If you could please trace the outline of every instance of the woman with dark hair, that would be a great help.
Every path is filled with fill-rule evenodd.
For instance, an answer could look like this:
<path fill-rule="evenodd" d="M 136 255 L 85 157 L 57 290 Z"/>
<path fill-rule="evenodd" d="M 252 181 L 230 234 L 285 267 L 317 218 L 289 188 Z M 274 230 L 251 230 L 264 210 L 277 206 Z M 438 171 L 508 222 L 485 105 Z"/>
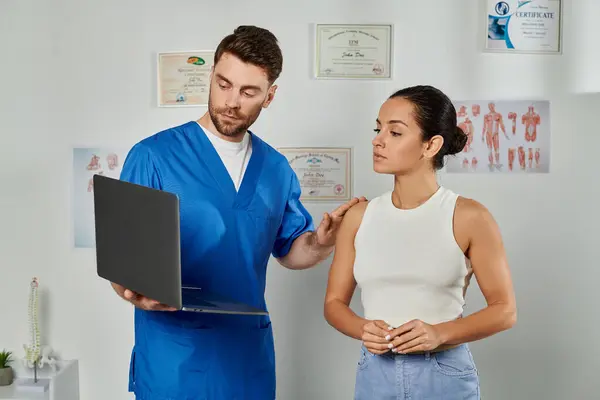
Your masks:
<path fill-rule="evenodd" d="M 516 321 L 516 303 L 509 269 L 498 226 L 488 210 L 478 202 L 458 195 L 437 183 L 435 171 L 443 167 L 445 157 L 460 153 L 468 137 L 457 125 L 456 111 L 450 99 L 438 89 L 428 86 L 415 86 L 395 92 L 380 108 L 373 141 L 373 166 L 377 173 L 394 175 L 394 189 L 370 201 L 358 204 L 348 211 L 338 233 L 334 258 L 330 271 L 325 304 L 325 317 L 330 325 L 345 335 L 362 341 L 362 351 L 356 374 L 355 398 L 372 400 L 404 398 L 425 399 L 480 399 L 479 375 L 467 343 L 485 338 L 512 327 Z M 487 302 L 487 307 L 466 317 L 462 315 L 466 290 L 473 273 Z M 365 318 L 359 316 L 350 309 L 349 304 L 357 285 L 360 289 Z"/>

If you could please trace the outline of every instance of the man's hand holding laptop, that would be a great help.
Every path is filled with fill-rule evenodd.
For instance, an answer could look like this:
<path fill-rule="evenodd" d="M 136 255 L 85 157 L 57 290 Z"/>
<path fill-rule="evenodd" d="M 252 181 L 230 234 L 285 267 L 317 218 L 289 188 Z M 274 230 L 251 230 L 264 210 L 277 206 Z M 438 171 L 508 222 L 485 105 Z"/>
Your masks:
<path fill-rule="evenodd" d="M 132 304 L 136 307 L 144 310 L 153 311 L 177 311 L 177 309 L 173 307 L 166 305 L 137 293 L 125 288 L 122 286 L 115 283 L 111 283 L 116 292 L 124 299 Z"/>

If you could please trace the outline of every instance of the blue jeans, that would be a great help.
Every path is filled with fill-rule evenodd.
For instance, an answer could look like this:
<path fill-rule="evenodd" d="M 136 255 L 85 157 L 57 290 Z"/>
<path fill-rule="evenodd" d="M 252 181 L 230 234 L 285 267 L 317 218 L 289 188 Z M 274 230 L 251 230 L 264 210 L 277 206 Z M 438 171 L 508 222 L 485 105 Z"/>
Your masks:
<path fill-rule="evenodd" d="M 441 400 L 445 399 L 480 400 L 479 375 L 467 343 L 451 349 L 437 352 L 429 352 L 422 354 L 397 354 L 390 352 L 380 355 L 371 354 L 363 345 L 357 369 L 354 400 L 391 400 L 406 399 L 421 400 L 430 399 Z"/>

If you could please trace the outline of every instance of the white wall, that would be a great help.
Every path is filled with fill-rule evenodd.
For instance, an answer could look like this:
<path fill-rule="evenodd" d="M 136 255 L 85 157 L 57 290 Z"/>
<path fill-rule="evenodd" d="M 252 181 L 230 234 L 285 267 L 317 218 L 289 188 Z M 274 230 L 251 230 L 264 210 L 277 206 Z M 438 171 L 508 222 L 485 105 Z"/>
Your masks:
<path fill-rule="evenodd" d="M 589 14 L 584 2 L 565 6 L 565 48 L 563 56 L 525 56 L 480 54 L 483 7 L 473 7 L 475 0 L 384 0 L 373 3 L 343 0 L 288 2 L 291 9 L 285 11 L 280 0 L 222 2 L 137 0 L 74 1 L 1 0 L 0 5 L 0 183 L 0 345 L 20 353 L 26 337 L 28 281 L 38 275 L 43 286 L 44 340 L 57 349 L 62 357 L 80 359 L 82 400 L 127 399 L 127 373 L 132 334 L 132 310 L 95 275 L 94 252 L 71 248 L 71 145 L 129 145 L 159 130 L 200 116 L 204 109 L 156 109 L 154 54 L 158 51 L 212 48 L 239 24 L 254 24 L 270 28 L 280 39 L 284 54 L 284 70 L 276 100 L 254 129 L 272 145 L 354 145 L 356 194 L 374 197 L 391 186 L 390 178 L 373 175 L 370 159 L 373 122 L 384 96 L 403 86 L 421 83 L 437 85 L 455 99 L 513 99 L 546 98 L 552 100 L 552 173 L 545 175 L 440 175 L 441 182 L 457 192 L 483 202 L 492 211 L 502 228 L 517 293 L 520 320 L 514 330 L 471 345 L 481 374 L 484 397 L 489 400 L 591 398 L 597 395 L 600 353 L 596 333 L 600 326 L 595 289 L 599 277 L 597 235 L 598 222 L 596 150 L 600 144 L 597 125 L 600 96 L 575 92 L 597 91 L 599 84 L 591 71 L 598 61 L 579 40 L 587 36 L 578 20 Z M 329 261 L 313 270 L 290 273 L 272 262 L 268 276 L 268 299 L 275 328 L 279 399 L 351 399 L 359 343 L 345 338 L 327 325 L 321 314 Z M 396 66 L 394 82 L 311 81 L 311 22 L 393 22 L 396 27 Z M 475 283 L 470 290 L 468 312 L 484 305 Z M 316 219 L 336 205 L 308 206 Z"/>

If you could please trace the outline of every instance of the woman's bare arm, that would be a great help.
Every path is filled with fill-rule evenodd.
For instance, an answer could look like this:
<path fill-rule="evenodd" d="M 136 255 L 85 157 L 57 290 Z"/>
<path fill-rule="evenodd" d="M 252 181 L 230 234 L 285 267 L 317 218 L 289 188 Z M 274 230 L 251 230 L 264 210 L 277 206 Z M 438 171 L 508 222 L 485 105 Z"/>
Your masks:
<path fill-rule="evenodd" d="M 457 237 L 462 236 L 461 232 L 466 232 L 468 239 L 467 255 L 470 261 L 479 286 L 487 302 L 487 307 L 464 318 L 436 325 L 441 337 L 442 344 L 459 344 L 479 340 L 510 328 L 516 323 L 516 301 L 509 268 L 499 227 L 490 212 L 482 205 L 474 200 L 459 198 L 456 211 L 455 221 L 455 229 Z"/>
<path fill-rule="evenodd" d="M 357 339 L 361 339 L 363 332 L 363 326 L 370 321 L 356 315 L 349 306 L 356 287 L 356 281 L 354 280 L 353 269 L 355 256 L 354 243 L 355 236 L 362 220 L 363 215 L 368 203 L 364 202 L 356 205 L 348 211 L 340 226 L 337 236 L 333 261 L 329 273 L 324 309 L 325 318 L 330 325 L 347 336 Z"/>

